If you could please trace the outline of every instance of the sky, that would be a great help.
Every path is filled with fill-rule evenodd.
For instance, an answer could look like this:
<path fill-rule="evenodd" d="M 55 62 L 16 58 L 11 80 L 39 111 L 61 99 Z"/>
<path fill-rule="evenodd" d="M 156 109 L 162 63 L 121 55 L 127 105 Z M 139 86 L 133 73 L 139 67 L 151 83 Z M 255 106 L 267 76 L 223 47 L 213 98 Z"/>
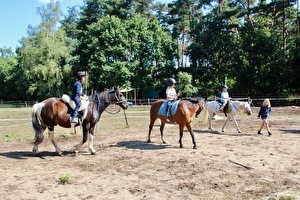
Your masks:
<path fill-rule="evenodd" d="M 46 6 L 46 4 L 50 2 L 50 0 L 0 0 L 0 48 L 12 48 L 13 51 L 15 51 L 16 47 L 20 46 L 20 41 L 22 37 L 27 37 L 27 31 L 29 25 L 36 26 L 41 23 L 41 19 L 37 12 L 37 7 Z M 64 15 L 67 15 L 68 11 L 68 7 L 77 6 L 82 6 L 84 0 L 60 0 L 61 8 Z M 171 2 L 171 0 L 157 0 L 157 1 L 165 3 Z"/>

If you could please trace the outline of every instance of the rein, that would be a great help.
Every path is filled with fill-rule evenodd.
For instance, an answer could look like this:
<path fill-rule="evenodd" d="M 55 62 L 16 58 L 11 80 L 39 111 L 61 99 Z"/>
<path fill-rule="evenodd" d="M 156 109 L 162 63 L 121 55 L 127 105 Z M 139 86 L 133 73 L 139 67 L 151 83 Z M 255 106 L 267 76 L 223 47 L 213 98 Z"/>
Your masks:
<path fill-rule="evenodd" d="M 111 112 L 106 110 L 104 111 L 110 114 L 118 114 L 119 113 L 121 109 L 119 109 L 119 110 L 115 112 Z"/>
<path fill-rule="evenodd" d="M 233 107 L 239 112 L 241 111 L 236 107 L 234 103 L 232 103 Z"/>

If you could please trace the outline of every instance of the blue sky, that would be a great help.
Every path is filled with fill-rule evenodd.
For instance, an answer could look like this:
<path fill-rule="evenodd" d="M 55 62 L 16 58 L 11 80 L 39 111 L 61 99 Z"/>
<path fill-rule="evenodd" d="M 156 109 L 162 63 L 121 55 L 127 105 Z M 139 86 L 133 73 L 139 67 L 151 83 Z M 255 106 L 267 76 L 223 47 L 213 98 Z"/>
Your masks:
<path fill-rule="evenodd" d="M 37 8 L 46 5 L 51 0 L 1 0 L 0 3 L 0 47 L 2 48 L 6 47 L 7 48 L 12 47 L 13 51 L 17 48 L 15 47 L 20 46 L 19 40 L 20 41 L 22 37 L 27 37 L 27 33 L 28 25 L 37 26 L 40 22 L 40 17 L 37 13 Z M 83 0 L 60 0 L 61 7 L 63 14 L 67 14 L 68 7 L 77 6 L 83 6 Z M 171 2 L 171 0 L 157 0 L 157 1 L 166 3 Z"/>

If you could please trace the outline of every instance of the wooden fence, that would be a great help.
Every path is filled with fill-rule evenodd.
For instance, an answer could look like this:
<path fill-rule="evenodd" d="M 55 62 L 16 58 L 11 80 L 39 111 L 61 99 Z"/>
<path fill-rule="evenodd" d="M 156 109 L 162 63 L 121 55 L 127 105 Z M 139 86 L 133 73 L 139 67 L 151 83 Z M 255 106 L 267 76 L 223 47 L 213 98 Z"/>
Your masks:
<path fill-rule="evenodd" d="M 300 106 L 300 97 L 292 97 L 294 98 L 288 97 L 267 97 L 270 99 L 272 107 L 273 106 Z M 0 108 L 10 108 L 27 107 L 31 107 L 38 101 L 26 101 L 14 100 L 8 101 L 4 100 L 0 100 Z M 254 106 L 260 106 L 263 101 L 266 97 L 242 97 L 232 96 L 233 100 L 246 101 L 250 101 L 251 99 L 251 105 Z M 129 106 L 150 106 L 156 99 L 152 99 L 149 98 L 145 99 L 128 99 Z M 207 99 L 210 100 L 215 100 L 219 98 L 215 97 L 211 97 Z"/>

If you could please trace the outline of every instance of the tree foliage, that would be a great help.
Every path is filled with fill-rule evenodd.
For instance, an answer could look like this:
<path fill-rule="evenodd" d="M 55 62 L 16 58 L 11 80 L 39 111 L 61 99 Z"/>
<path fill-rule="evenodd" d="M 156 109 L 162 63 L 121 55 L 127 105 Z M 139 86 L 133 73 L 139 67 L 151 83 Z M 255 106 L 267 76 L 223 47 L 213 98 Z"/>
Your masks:
<path fill-rule="evenodd" d="M 179 80 L 178 87 L 185 96 L 197 95 L 208 96 L 219 92 L 220 85 L 225 83 L 230 87 L 230 93 L 254 95 L 283 95 L 300 94 L 299 78 L 300 74 L 300 21 L 299 12 L 295 8 L 295 0 L 275 1 L 240 0 L 218 1 L 175 0 L 167 5 L 149 0 L 85 0 L 84 4 L 79 11 L 76 7 L 69 8 L 68 14 L 61 20 L 62 15 L 59 2 L 52 2 L 43 7 L 36 9 L 41 18 L 41 22 L 37 27 L 29 26 L 27 36 L 21 39 L 20 46 L 15 53 L 9 48 L 0 48 L 0 74 L 2 90 L 0 98 L 10 99 L 28 99 L 41 100 L 51 96 L 60 96 L 63 92 L 70 93 L 70 86 L 74 80 L 74 75 L 77 70 L 87 70 L 89 75 L 88 80 L 88 89 L 99 91 L 109 87 L 116 86 L 136 89 L 139 98 L 150 96 L 149 91 L 157 91 L 165 85 L 168 77 L 173 77 Z"/>

